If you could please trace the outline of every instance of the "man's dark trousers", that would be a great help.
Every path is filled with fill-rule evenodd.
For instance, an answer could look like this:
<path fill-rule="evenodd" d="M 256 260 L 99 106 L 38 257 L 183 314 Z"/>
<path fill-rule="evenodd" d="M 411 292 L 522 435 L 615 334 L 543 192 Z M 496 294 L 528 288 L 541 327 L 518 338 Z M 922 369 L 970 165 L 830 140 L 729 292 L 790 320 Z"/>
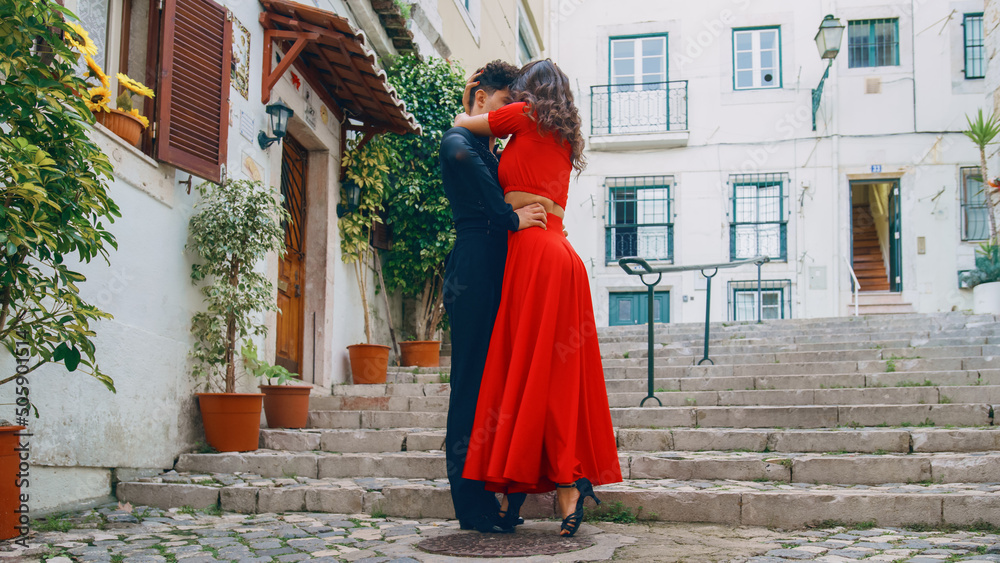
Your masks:
<path fill-rule="evenodd" d="M 462 523 L 466 523 L 496 502 L 493 494 L 485 491 L 483 482 L 461 478 L 471 437 L 482 376 L 494 323 L 499 308 L 507 249 L 507 229 L 476 227 L 458 229 L 456 242 L 446 267 L 444 290 L 444 301 L 449 318 L 452 338 L 451 391 L 447 423 L 446 450 L 447 470 L 456 516 Z"/>

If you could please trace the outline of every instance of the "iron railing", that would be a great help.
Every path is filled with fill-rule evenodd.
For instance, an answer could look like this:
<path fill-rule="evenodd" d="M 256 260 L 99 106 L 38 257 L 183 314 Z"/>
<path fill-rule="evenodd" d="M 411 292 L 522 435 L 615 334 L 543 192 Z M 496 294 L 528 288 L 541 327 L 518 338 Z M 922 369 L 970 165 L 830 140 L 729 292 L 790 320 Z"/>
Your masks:
<path fill-rule="evenodd" d="M 711 280 L 720 269 L 733 268 L 749 264 L 756 264 L 758 273 L 758 307 L 762 307 L 761 292 L 761 265 L 771 260 L 765 256 L 756 256 L 743 260 L 723 263 L 688 266 L 666 266 L 654 268 L 645 260 L 641 258 L 624 258 L 619 261 L 619 265 L 627 274 L 639 276 L 642 283 L 647 286 L 649 307 L 648 319 L 648 394 L 640 403 L 641 407 L 648 399 L 655 399 L 662 407 L 662 402 L 654 395 L 654 312 L 653 308 L 654 298 L 654 288 L 662 279 L 663 273 L 673 273 L 698 270 L 706 277 L 706 308 L 704 342 L 704 357 L 698 362 L 698 366 L 707 361 L 714 366 L 714 362 L 709 358 L 710 336 Z M 646 281 L 645 275 L 657 275 L 655 280 L 651 282 Z M 758 319 L 762 316 L 759 308 Z M 705 272 L 712 269 L 711 275 Z"/>
<path fill-rule="evenodd" d="M 687 80 L 666 82 L 601 85 L 591 87 L 591 114 L 592 124 L 591 135 L 679 131 L 688 130 Z"/>

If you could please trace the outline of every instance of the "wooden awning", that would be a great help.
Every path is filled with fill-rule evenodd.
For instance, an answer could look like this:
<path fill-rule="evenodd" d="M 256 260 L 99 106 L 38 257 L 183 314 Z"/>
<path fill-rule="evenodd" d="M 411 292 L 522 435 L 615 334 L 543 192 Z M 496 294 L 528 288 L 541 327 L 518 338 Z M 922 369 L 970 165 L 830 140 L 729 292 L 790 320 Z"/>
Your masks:
<path fill-rule="evenodd" d="M 260 22 L 264 30 L 264 48 L 262 86 L 262 103 L 269 102 L 271 90 L 287 69 L 293 64 L 339 119 L 343 120 L 345 116 L 364 124 L 359 129 L 369 132 L 422 133 L 421 128 L 387 80 L 385 72 L 378 67 L 375 54 L 366 47 L 363 33 L 353 28 L 347 19 L 330 12 L 286 0 L 259 0 L 264 9 L 260 16 Z M 285 55 L 277 66 L 272 70 L 272 46 L 276 41 Z"/>

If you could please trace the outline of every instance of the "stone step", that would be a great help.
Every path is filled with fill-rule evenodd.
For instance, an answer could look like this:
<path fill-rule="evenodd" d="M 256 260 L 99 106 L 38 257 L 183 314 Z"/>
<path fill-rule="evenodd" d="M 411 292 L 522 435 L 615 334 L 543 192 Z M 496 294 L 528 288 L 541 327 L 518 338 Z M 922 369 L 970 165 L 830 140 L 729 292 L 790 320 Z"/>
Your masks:
<path fill-rule="evenodd" d="M 825 453 L 830 452 L 873 453 L 879 452 L 900 453 L 969 452 L 1000 451 L 1000 432 L 993 428 L 972 428 L 908 427 L 886 428 L 865 427 L 861 428 L 834 428 L 814 430 L 784 429 L 686 428 L 654 429 L 616 428 L 617 447 L 624 451 L 668 451 L 673 450 Z M 381 453 L 442 450 L 446 432 L 442 429 L 411 428 L 384 430 L 321 430 L 317 429 L 285 430 L 261 429 L 261 448 L 291 452 L 325 451 L 347 453 Z"/>
<path fill-rule="evenodd" d="M 959 314 L 950 318 L 924 314 L 907 314 L 888 316 L 879 315 L 863 316 L 847 316 L 822 319 L 794 319 L 766 320 L 759 323 L 754 321 L 728 322 L 710 322 L 712 332 L 731 331 L 786 333 L 820 330 L 859 333 L 886 331 L 898 331 L 929 330 L 937 332 L 987 327 L 999 321 L 997 315 L 971 315 Z M 701 335 L 704 330 L 704 320 L 700 319 L 683 323 L 662 323 L 654 326 L 657 335 Z M 648 327 L 636 325 L 627 326 L 598 327 L 598 337 L 613 337 L 627 335 L 643 335 Z M 879 293 L 864 293 L 864 301 L 899 302 L 899 294 Z"/>
<path fill-rule="evenodd" d="M 931 526 L 959 526 L 982 522 L 1000 525 L 1000 486 L 993 484 L 887 484 L 882 486 L 856 485 L 839 486 L 742 481 L 696 481 L 641 479 L 597 487 L 597 494 L 608 507 L 620 503 L 637 511 L 640 519 L 670 522 L 699 522 L 792 529 L 834 520 L 849 523 L 874 522 L 881 527 L 920 524 Z M 454 518 L 447 481 L 384 479 L 266 479 L 251 475 L 222 475 L 221 482 L 208 475 L 170 474 L 134 482 L 119 483 L 115 491 L 119 500 L 136 506 L 214 508 L 242 513 L 313 512 L 351 514 L 376 512 L 400 518 Z M 528 519 L 556 517 L 553 493 L 530 496 L 520 512 Z"/>
<path fill-rule="evenodd" d="M 752 406 L 708 406 L 611 408 L 611 417 L 615 426 L 630 428 L 683 427 L 784 428 L 828 428 L 851 425 L 869 426 L 890 425 L 992 426 L 993 422 L 993 410 L 990 404 L 871 404 L 867 405 Z M 414 427 L 445 428 L 447 412 L 374 411 L 370 410 L 350 411 L 310 411 L 308 428 L 381 429 Z"/>
<path fill-rule="evenodd" d="M 840 426 L 899 426 L 903 425 L 952 426 L 991 426 L 993 422 L 993 408 L 986 404 L 952 404 L 924 405 L 911 405 L 785 406 L 711 407 L 655 407 L 611 408 L 611 415 L 614 426 L 629 428 L 699 427 L 754 428 L 832 428 Z M 420 416 L 430 413 L 411 413 Z"/>
<path fill-rule="evenodd" d="M 709 353 L 714 362 L 716 356 L 769 353 L 822 352 L 833 352 L 847 350 L 906 349 L 908 355 L 914 354 L 915 349 L 955 346 L 1000 346 L 1000 335 L 971 335 L 931 338 L 923 334 L 912 337 L 870 340 L 860 337 L 851 339 L 808 337 L 813 342 L 794 342 L 795 338 L 802 339 L 806 337 L 794 337 L 767 339 L 749 339 L 740 335 L 711 342 Z M 656 337 L 654 341 L 654 353 L 658 356 L 691 355 L 700 360 L 704 355 L 704 341 L 700 339 L 688 339 L 668 341 Z M 648 338 L 636 338 L 600 344 L 602 357 L 622 357 L 626 354 L 636 357 L 645 357 L 648 349 Z"/>
<path fill-rule="evenodd" d="M 871 374 L 838 374 L 718 377 L 654 378 L 655 393 L 679 391 L 691 392 L 700 391 L 767 390 L 798 389 L 881 388 L 892 387 L 989 386 L 1000 385 L 1000 369 L 974 369 L 970 370 L 886 372 Z M 390 395 L 441 397 L 450 395 L 450 384 L 432 383 L 391 383 L 387 385 L 344 385 L 333 388 L 336 396 L 380 397 Z M 645 376 L 631 378 L 605 379 L 607 393 L 646 393 L 648 380 Z"/>
<path fill-rule="evenodd" d="M 1000 385 L 962 386 L 941 386 L 925 385 L 923 381 L 913 381 L 903 387 L 871 387 L 827 389 L 795 389 L 711 391 L 662 391 L 654 394 L 664 406 L 767 406 L 822 405 L 903 404 L 975 403 L 1000 404 Z M 345 396 L 311 397 L 310 408 L 318 411 L 349 410 L 370 410 L 424 412 L 447 412 L 450 398 L 446 395 L 433 396 L 411 395 L 387 395 L 383 393 L 366 396 Z M 637 407 L 647 395 L 646 391 L 608 393 L 610 407 Z"/>
<path fill-rule="evenodd" d="M 702 391 L 766 390 L 792 389 L 873 388 L 896 386 L 963 386 L 1000 385 L 1000 370 L 964 370 L 925 372 L 891 372 L 871 374 L 790 375 L 767 376 L 663 378 L 654 378 L 654 390 L 691 392 Z M 607 379 L 605 383 L 608 393 L 635 392 L 645 392 L 648 381 L 644 378 L 626 379 Z"/>
<path fill-rule="evenodd" d="M 1000 483 L 1000 452 L 895 454 L 787 453 L 661 451 L 654 453 L 618 451 L 623 479 L 654 479 L 768 481 L 820 484 L 863 485 L 879 485 L 887 483 Z M 360 476 L 372 478 L 423 479 L 446 479 L 446 462 L 444 451 L 375 453 L 290 452 L 270 450 L 242 453 L 182 454 L 175 467 L 176 471 L 200 474 L 252 474 L 267 478 L 351 479 Z"/>
<path fill-rule="evenodd" d="M 751 378 L 763 378 L 789 376 L 843 377 L 845 381 L 890 373 L 906 373 L 918 378 L 921 374 L 934 373 L 992 371 L 1000 368 L 1000 356 L 984 356 L 967 358 L 905 358 L 885 360 L 865 360 L 861 361 L 800 363 L 670 366 L 653 365 L 654 379 L 721 379 L 744 380 Z M 647 379 L 649 375 L 649 366 L 638 365 L 634 366 L 604 366 L 605 380 L 624 379 Z M 392 384 L 407 383 L 443 383 L 452 381 L 450 374 L 442 377 L 436 375 L 404 373 L 395 372 L 388 375 L 387 381 Z M 860 387 L 861 385 L 845 383 L 848 387 Z M 343 391 L 339 392 L 335 389 L 333 394 L 349 394 Z M 740 388 L 736 385 L 727 387 Z"/>
<path fill-rule="evenodd" d="M 745 376 L 724 377 L 720 376 L 702 377 L 663 377 L 657 369 L 654 384 L 655 392 L 680 391 L 691 392 L 700 391 L 806 389 L 816 389 L 915 386 L 955 386 L 1000 385 L 1000 369 L 977 368 L 965 370 L 923 371 L 887 371 L 876 373 L 867 373 Z M 436 381 L 425 381 L 422 375 L 399 375 L 389 385 L 343 385 L 334 387 L 334 396 L 385 396 L 387 387 L 389 394 L 413 395 L 416 389 L 426 386 L 428 396 L 448 396 L 450 386 Z M 605 382 L 607 393 L 632 393 L 647 392 L 647 371 L 630 372 L 629 378 L 606 378 Z"/>
<path fill-rule="evenodd" d="M 710 349 L 710 358 L 716 365 L 737 364 L 760 364 L 847 361 L 868 361 L 913 358 L 941 358 L 1000 357 L 1000 344 L 988 345 L 928 345 L 916 347 L 873 348 L 869 346 L 846 349 L 795 351 L 775 347 L 744 350 L 731 348 L 718 352 Z M 698 346 L 662 347 L 654 350 L 655 364 L 671 366 L 696 365 L 703 357 L 703 349 Z M 646 348 L 629 351 L 629 357 L 612 357 L 603 359 L 604 367 L 626 365 L 645 365 L 648 352 Z"/>
<path fill-rule="evenodd" d="M 778 332 L 727 331 L 723 330 L 711 332 L 709 341 L 712 346 L 730 343 L 749 343 L 757 346 L 775 344 L 847 343 L 863 341 L 877 344 L 887 341 L 895 341 L 921 339 L 933 340 L 972 337 L 995 338 L 1000 335 L 997 327 L 992 324 L 980 327 L 943 330 L 930 329 L 906 330 L 883 329 L 868 331 L 854 331 L 849 328 L 814 331 L 791 330 Z M 663 345 L 682 343 L 693 343 L 704 344 L 704 330 L 689 334 L 654 334 L 654 341 Z M 644 343 L 648 341 L 648 332 L 604 337 L 598 341 L 605 344 L 636 342 Z"/>

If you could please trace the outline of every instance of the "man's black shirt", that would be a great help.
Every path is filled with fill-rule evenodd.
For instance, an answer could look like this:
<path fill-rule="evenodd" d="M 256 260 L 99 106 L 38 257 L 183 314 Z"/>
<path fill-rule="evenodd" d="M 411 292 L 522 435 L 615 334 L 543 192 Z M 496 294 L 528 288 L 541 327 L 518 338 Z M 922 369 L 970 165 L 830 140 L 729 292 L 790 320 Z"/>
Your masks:
<path fill-rule="evenodd" d="M 498 161 L 487 146 L 488 140 L 475 136 L 467 128 L 455 127 L 446 132 L 442 138 L 440 154 L 444 190 L 450 202 L 456 228 L 460 231 L 465 227 L 487 227 L 491 229 L 517 231 L 519 220 L 511 205 L 504 201 L 497 174 Z"/>

